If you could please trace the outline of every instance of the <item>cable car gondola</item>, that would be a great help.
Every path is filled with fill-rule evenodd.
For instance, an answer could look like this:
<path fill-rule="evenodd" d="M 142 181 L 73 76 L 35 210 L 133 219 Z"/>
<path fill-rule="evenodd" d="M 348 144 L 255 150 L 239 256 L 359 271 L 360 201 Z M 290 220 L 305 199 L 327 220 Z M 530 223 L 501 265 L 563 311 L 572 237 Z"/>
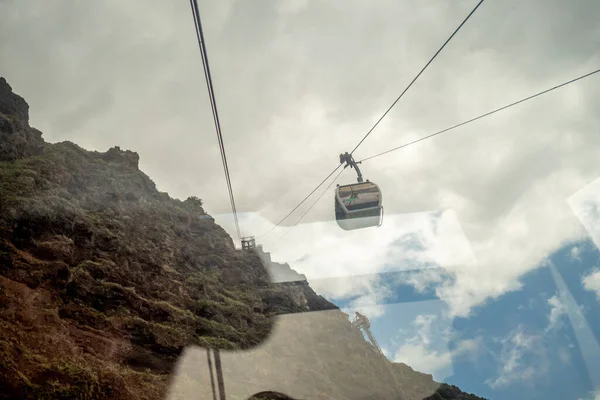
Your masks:
<path fill-rule="evenodd" d="M 340 163 L 346 163 L 345 168 L 348 166 L 356 170 L 358 176 L 357 181 L 359 183 L 337 186 L 335 192 L 335 214 L 338 225 L 345 230 L 352 230 L 376 226 L 381 226 L 383 218 L 383 211 L 381 191 L 375 183 L 367 181 L 363 181 L 362 175 L 358 167 L 351 154 L 345 153 L 340 155 Z"/>

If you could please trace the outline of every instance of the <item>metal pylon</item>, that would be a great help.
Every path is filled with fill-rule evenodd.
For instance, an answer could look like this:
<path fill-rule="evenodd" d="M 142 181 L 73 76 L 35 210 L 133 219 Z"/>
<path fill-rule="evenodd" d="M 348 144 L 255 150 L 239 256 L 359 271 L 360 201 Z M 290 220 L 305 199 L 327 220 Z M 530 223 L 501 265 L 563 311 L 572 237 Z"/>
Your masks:
<path fill-rule="evenodd" d="M 370 329 L 370 322 L 367 317 L 363 315 L 358 312 L 355 312 L 355 317 L 352 322 L 352 325 L 366 334 L 371 344 L 376 348 L 379 353 L 383 355 L 383 352 L 374 337 Z"/>
<path fill-rule="evenodd" d="M 370 329 L 370 322 L 368 318 L 357 311 L 355 313 L 355 317 L 352 321 L 352 325 L 366 334 L 370 342 L 376 349 L 379 353 L 385 357 L 385 355 L 375 339 Z M 408 400 L 401 386 L 398 382 L 396 376 L 394 372 L 391 368 L 391 364 L 387 364 L 388 370 L 395 384 L 398 391 L 399 396 L 401 400 Z M 387 362 L 387 356 L 386 359 Z"/>

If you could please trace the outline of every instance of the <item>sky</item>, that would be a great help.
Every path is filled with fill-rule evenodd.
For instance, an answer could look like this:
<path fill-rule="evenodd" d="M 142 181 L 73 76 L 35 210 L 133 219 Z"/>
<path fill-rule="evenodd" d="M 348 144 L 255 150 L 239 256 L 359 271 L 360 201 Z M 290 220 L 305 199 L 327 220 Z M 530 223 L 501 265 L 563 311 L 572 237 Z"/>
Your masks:
<path fill-rule="evenodd" d="M 414 2 L 410 1 L 305 0 L 275 1 L 199 1 L 231 178 L 243 235 L 254 235 L 276 262 L 285 262 L 308 277 L 314 290 L 352 309 L 365 309 L 375 321 L 391 320 L 409 301 L 397 303 L 399 290 L 388 279 L 425 297 L 411 308 L 404 325 L 413 327 L 404 333 L 390 325 L 385 347 L 391 356 L 421 361 L 420 368 L 458 379 L 462 376 L 445 361 L 479 355 L 479 339 L 506 368 L 505 375 L 492 369 L 466 386 L 498 391 L 494 398 L 507 398 L 514 376 L 528 376 L 531 359 L 512 360 L 521 348 L 547 348 L 545 328 L 506 324 L 513 332 L 494 331 L 496 322 L 483 318 L 491 306 L 507 317 L 530 299 L 517 297 L 531 292 L 536 316 L 546 321 L 549 306 L 559 314 L 567 298 L 560 297 L 557 280 L 548 263 L 551 255 L 589 240 L 599 246 L 600 150 L 600 74 L 469 125 L 361 164 L 362 174 L 382 188 L 385 216 L 381 228 L 342 232 L 333 221 L 332 188 L 293 230 L 288 229 L 307 208 L 303 208 L 267 235 L 263 236 L 337 165 L 339 153 L 352 149 L 477 3 L 471 0 Z M 31 122 L 49 142 L 70 140 L 89 150 L 105 151 L 114 145 L 140 153 L 140 168 L 154 180 L 160 190 L 181 199 L 194 195 L 203 199 L 206 210 L 235 238 L 235 232 L 189 4 L 185 1 L 116 1 L 90 2 L 0 0 L 0 73 L 30 105 Z M 486 1 L 354 154 L 359 159 L 390 149 L 599 68 L 600 3 L 593 0 Z M 555 265 L 572 293 L 587 293 L 583 307 L 595 307 L 600 299 L 600 267 L 591 264 L 569 275 L 570 262 Z M 435 356 L 419 358 L 430 331 L 442 331 L 455 350 L 434 346 Z M 467 320 L 484 331 L 460 341 L 455 321 Z M 548 298 L 536 298 L 528 280 L 539 275 L 548 281 Z M 345 171 L 336 183 L 354 182 L 352 171 Z"/>
<path fill-rule="evenodd" d="M 418 292 L 408 283 L 386 276 L 387 289 L 397 294 L 386 301 L 362 305 L 361 310 L 371 317 L 371 330 L 388 358 L 405 363 L 417 370 L 433 374 L 435 380 L 452 383 L 463 389 L 491 399 L 597 399 L 600 383 L 600 303 L 597 299 L 598 291 L 590 290 L 582 283 L 599 266 L 600 252 L 591 240 L 584 240 L 564 247 L 551 254 L 538 269 L 524 275 L 521 279 L 521 288 L 489 302 L 467 317 L 450 317 L 448 303 L 436 296 L 433 290 Z M 347 313 L 354 310 L 353 297 L 337 302 Z M 397 273 L 397 275 L 409 275 L 415 271 Z"/>

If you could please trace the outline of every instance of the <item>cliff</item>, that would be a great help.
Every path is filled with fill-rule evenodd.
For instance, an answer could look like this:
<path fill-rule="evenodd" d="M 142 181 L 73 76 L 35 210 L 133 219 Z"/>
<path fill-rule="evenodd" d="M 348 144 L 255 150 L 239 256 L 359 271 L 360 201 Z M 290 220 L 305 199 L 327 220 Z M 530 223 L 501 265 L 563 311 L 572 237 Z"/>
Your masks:
<path fill-rule="evenodd" d="M 103 153 L 86 151 L 72 142 L 45 143 L 40 132 L 29 125 L 29 106 L 0 77 L 0 399 L 164 399 L 184 349 L 210 347 L 232 352 L 257 350 L 268 341 L 281 316 L 331 315 L 320 337 L 341 335 L 345 341 L 330 342 L 336 357 L 346 357 L 350 365 L 362 358 L 371 372 L 363 377 L 384 386 L 393 384 L 380 372 L 391 367 L 411 398 L 478 399 L 459 390 L 433 382 L 430 376 L 413 371 L 406 365 L 391 363 L 376 353 L 349 324 L 347 316 L 312 290 L 304 278 L 285 264 L 272 263 L 266 252 L 237 251 L 230 236 L 204 211 L 201 200 L 192 196 L 183 202 L 157 190 L 153 181 L 138 168 L 138 154 L 115 147 Z M 323 398 L 329 398 L 327 385 L 333 378 L 315 369 L 310 376 L 322 388 Z M 341 398 L 351 398 L 341 389 L 335 392 Z"/>

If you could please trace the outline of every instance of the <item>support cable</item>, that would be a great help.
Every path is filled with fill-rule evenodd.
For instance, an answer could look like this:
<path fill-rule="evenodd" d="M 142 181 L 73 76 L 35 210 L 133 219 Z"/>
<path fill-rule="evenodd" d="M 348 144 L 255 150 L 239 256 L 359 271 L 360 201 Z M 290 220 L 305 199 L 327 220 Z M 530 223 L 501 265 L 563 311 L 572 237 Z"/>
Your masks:
<path fill-rule="evenodd" d="M 411 87 L 425 70 L 433 61 L 444 48 L 458 32 L 467 21 L 470 18 L 483 2 L 485 0 L 480 0 L 474 8 L 450 36 L 421 70 L 409 84 L 401 93 L 392 104 L 379 119 L 374 125 L 367 133 L 350 153 L 353 154 L 357 149 L 371 133 L 395 105 Z"/>
<path fill-rule="evenodd" d="M 197 0 L 190 0 L 197 38 L 202 58 L 204 70 L 215 127 L 220 150 L 227 185 L 238 239 L 242 238 L 240 231 L 239 224 L 233 191 L 230 176 L 221 129 L 216 102 L 206 47 Z"/>
<path fill-rule="evenodd" d="M 501 107 L 481 115 L 431 134 L 391 149 L 365 158 L 359 161 L 362 162 L 367 161 L 401 149 L 441 134 L 465 125 L 491 115 L 509 108 L 550 92 L 600 72 L 600 68 L 596 70 L 545 90 L 517 101 Z"/>

